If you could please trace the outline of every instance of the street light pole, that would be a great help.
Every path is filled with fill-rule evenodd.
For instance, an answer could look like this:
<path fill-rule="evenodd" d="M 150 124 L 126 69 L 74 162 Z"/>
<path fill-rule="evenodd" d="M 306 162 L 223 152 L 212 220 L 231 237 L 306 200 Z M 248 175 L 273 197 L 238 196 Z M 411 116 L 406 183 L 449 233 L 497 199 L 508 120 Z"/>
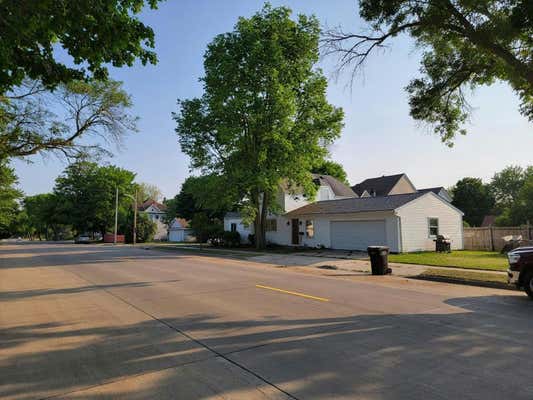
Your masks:
<path fill-rule="evenodd" d="M 133 246 L 137 245 L 136 244 L 136 237 L 137 219 L 137 207 L 138 209 L 137 202 L 137 189 L 135 190 L 134 203 L 134 216 L 133 235 Z"/>
<path fill-rule="evenodd" d="M 118 220 L 118 194 L 119 194 L 118 190 L 118 186 L 116 186 L 116 190 L 115 209 L 115 217 L 114 236 L 114 245 L 118 244 L 117 243 L 117 238 Z"/>

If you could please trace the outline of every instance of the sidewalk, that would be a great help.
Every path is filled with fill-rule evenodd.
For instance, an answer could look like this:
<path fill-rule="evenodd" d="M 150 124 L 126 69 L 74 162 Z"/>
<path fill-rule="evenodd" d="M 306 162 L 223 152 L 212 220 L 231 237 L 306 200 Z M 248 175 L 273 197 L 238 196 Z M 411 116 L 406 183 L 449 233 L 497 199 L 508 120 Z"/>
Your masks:
<path fill-rule="evenodd" d="M 360 252 L 329 250 L 309 250 L 291 253 L 280 253 L 265 251 L 245 250 L 190 246 L 155 245 L 146 247 L 172 251 L 191 251 L 206 255 L 234 257 L 260 263 L 270 264 L 282 267 L 312 267 L 327 270 L 335 270 L 347 273 L 362 274 L 370 274 L 371 270 L 370 262 L 366 253 Z M 455 282 L 460 283 L 476 284 L 477 281 L 482 284 L 489 283 L 492 287 L 495 283 L 499 287 L 504 287 L 507 275 L 504 271 L 486 271 L 453 267 L 434 266 L 398 263 L 389 263 L 393 275 L 401 277 Z"/>

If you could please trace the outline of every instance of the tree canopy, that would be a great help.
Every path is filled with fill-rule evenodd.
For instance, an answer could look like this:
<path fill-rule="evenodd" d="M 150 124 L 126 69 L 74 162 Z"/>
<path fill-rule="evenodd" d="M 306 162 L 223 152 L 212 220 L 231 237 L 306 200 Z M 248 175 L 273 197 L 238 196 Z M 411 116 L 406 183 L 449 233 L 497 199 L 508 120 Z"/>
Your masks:
<path fill-rule="evenodd" d="M 117 186 L 119 191 L 119 221 L 125 220 L 133 204 L 133 200 L 125 195 L 133 195 L 136 187 L 134 183 L 135 173 L 115 166 L 100 166 L 96 163 L 81 159 L 69 165 L 65 170 L 56 180 L 54 192 L 58 200 L 59 213 L 64 217 L 64 223 L 70 224 L 77 233 L 94 232 L 105 233 L 113 228 L 115 211 L 115 193 Z"/>
<path fill-rule="evenodd" d="M 458 181 L 455 186 L 450 190 L 453 198 L 452 204 L 464 212 L 464 220 L 471 226 L 480 226 L 485 215 L 491 214 L 494 206 L 494 199 L 491 195 L 488 185 L 484 184 L 479 178 L 466 177 Z"/>
<path fill-rule="evenodd" d="M 319 174 L 329 175 L 334 177 L 340 181 L 348 185 L 349 183 L 347 179 L 347 175 L 346 172 L 341 164 L 330 160 L 320 160 L 317 164 L 312 167 L 311 172 Z"/>
<path fill-rule="evenodd" d="M 312 166 L 327 155 L 327 147 L 341 132 L 343 112 L 328 103 L 325 95 L 327 82 L 321 71 L 315 68 L 318 57 L 319 24 L 316 18 L 299 15 L 296 21 L 291 19 L 291 11 L 286 7 L 273 8 L 268 5 L 250 18 L 240 18 L 233 31 L 217 36 L 209 45 L 204 58 L 203 97 L 178 101 L 179 111 L 174 113 L 181 150 L 191 158 L 191 168 L 224 176 L 229 186 L 239 194 L 250 221 L 254 221 L 257 247 L 263 247 L 267 212 L 278 209 L 275 195 L 283 178 L 312 194 L 315 190 L 310 174 Z"/>
<path fill-rule="evenodd" d="M 101 80 L 106 80 L 108 76 L 107 66 L 120 67 L 126 65 L 131 66 L 137 60 L 144 64 L 156 62 L 156 55 L 153 51 L 154 45 L 154 31 L 136 18 L 146 4 L 154 10 L 157 6 L 158 0 L 43 0 L 39 1 L 27 0 L 8 0 L 0 2 L 0 89 L 0 95 L 19 85 L 26 78 L 42 81 L 45 86 L 54 87 L 58 84 L 92 77 Z M 72 63 L 63 62 L 57 57 L 60 47 L 71 57 Z"/>
<path fill-rule="evenodd" d="M 19 207 L 18 200 L 22 197 L 22 193 L 16 186 L 18 181 L 13 169 L 4 161 L 0 161 L 0 238 L 3 238 L 11 236 L 13 232 L 13 224 L 16 219 Z"/>
<path fill-rule="evenodd" d="M 46 89 L 39 81 L 27 81 L 6 97 L 0 97 L 0 159 L 29 156 L 41 152 L 59 152 L 68 157 L 73 157 L 81 153 L 95 152 L 99 153 L 106 152 L 103 145 L 91 144 L 81 139 L 95 138 L 106 144 L 113 142 L 120 145 L 122 139 L 127 133 L 136 131 L 137 118 L 129 113 L 132 103 L 129 95 L 123 90 L 120 81 L 103 81 L 72 81 L 66 84 L 62 84 L 52 92 Z"/>
<path fill-rule="evenodd" d="M 341 29 L 334 29 L 328 32 L 324 40 L 326 53 L 339 55 L 339 69 L 350 67 L 358 69 L 372 52 L 386 45 L 388 40 L 404 33 L 415 39 L 417 46 L 424 50 L 420 68 L 422 76 L 411 81 L 406 89 L 409 95 L 410 113 L 414 119 L 430 124 L 445 144 L 452 145 L 455 135 L 465 133 L 464 124 L 471 110 L 464 91 L 483 85 L 489 85 L 498 80 L 508 82 L 521 101 L 519 112 L 533 122 L 533 2 L 526 0 L 507 1 L 499 0 L 435 0 L 422 2 L 415 0 L 359 0 L 359 15 L 372 26 L 373 34 L 346 33 Z"/>

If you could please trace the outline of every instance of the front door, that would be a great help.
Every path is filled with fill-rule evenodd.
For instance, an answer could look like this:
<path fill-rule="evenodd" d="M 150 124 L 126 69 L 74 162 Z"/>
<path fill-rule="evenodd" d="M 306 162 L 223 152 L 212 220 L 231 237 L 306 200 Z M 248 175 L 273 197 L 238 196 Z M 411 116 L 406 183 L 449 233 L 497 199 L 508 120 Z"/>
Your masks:
<path fill-rule="evenodd" d="M 294 245 L 298 245 L 299 243 L 299 220 L 297 219 L 293 219 L 291 220 L 292 230 L 292 244 Z"/>

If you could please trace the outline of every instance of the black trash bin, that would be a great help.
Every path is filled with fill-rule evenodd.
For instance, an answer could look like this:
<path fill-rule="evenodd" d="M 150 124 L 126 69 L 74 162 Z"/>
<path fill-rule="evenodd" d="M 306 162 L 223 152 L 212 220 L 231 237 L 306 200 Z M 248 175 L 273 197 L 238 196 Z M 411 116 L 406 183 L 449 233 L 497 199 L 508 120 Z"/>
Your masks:
<path fill-rule="evenodd" d="M 369 246 L 367 250 L 371 263 L 372 275 L 385 275 L 391 273 L 391 269 L 388 268 L 388 260 L 389 248 L 385 246 Z"/>

